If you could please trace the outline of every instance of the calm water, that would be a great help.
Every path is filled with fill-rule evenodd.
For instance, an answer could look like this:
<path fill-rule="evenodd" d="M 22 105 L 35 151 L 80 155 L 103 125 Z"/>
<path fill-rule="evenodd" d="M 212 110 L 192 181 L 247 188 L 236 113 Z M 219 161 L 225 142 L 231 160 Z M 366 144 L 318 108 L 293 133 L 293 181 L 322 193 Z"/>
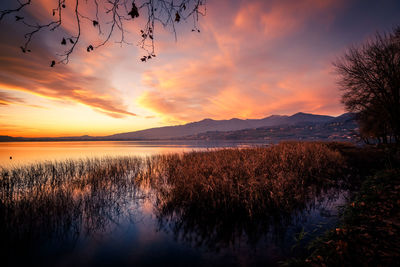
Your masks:
<path fill-rule="evenodd" d="M 157 193 L 147 187 L 134 192 L 124 191 L 122 196 L 110 195 L 96 196 L 89 200 L 89 207 L 79 208 L 79 215 L 69 212 L 57 216 L 51 212 L 43 218 L 40 217 L 40 209 L 33 211 L 34 220 L 29 212 L 24 215 L 24 219 L 7 230 L 3 235 L 1 257 L 6 259 L 6 266 L 147 266 L 277 266 L 279 262 L 293 256 L 298 256 L 305 252 L 305 247 L 309 241 L 335 225 L 338 217 L 337 207 L 345 203 L 346 191 L 332 191 L 313 199 L 303 208 L 292 213 L 272 214 L 262 218 L 246 219 L 236 218 L 232 219 L 211 217 L 207 214 L 191 214 L 187 217 L 186 213 L 166 214 L 152 196 Z M 305 233 L 305 239 L 296 240 L 300 233 Z M 31 221 L 41 219 L 40 223 Z"/>
<path fill-rule="evenodd" d="M 286 258 L 303 254 L 308 242 L 336 224 L 338 219 L 338 207 L 346 202 L 347 191 L 336 189 L 310 191 L 306 201 L 291 211 L 283 210 L 253 218 L 227 217 L 211 214 L 201 214 L 190 207 L 178 206 L 163 197 L 172 195 L 161 190 L 169 190 L 168 185 L 163 189 L 144 182 L 137 183 L 135 179 L 137 174 L 130 172 L 122 175 L 124 182 L 107 182 L 97 187 L 89 186 L 77 191 L 62 191 L 56 201 L 48 201 L 44 198 L 28 198 L 19 206 L 14 206 L 13 201 L 0 203 L 0 255 L 5 261 L 5 265 L 72 266 L 265 266 L 274 266 Z M 17 166 L 43 160 L 54 160 L 109 156 L 144 155 L 201 150 L 209 148 L 262 145 L 258 143 L 156 142 L 48 142 L 24 143 L 0 143 L 1 164 L 5 166 Z M 43 191 L 58 192 L 56 187 L 52 186 L 39 189 L 39 196 Z M 297 238 L 302 232 L 305 236 L 301 240 Z M 12 221 L 2 219 L 11 217 Z M 7 200 L 7 195 L 3 195 L 3 199 Z M 9 155 L 14 156 L 11 161 Z"/>
<path fill-rule="evenodd" d="M 125 211 L 124 215 L 118 218 L 112 218 L 101 231 L 95 231 L 90 234 L 81 233 L 77 236 L 54 240 L 36 250 L 30 256 L 32 262 L 37 262 L 41 265 L 62 266 L 97 266 L 101 265 L 118 266 L 276 266 L 288 257 L 301 255 L 309 241 L 333 227 L 337 221 L 337 207 L 345 202 L 345 192 L 340 192 L 318 201 L 316 205 L 289 218 L 275 221 L 256 221 L 250 222 L 252 229 L 248 229 L 246 225 L 237 224 L 233 221 L 231 226 L 224 221 L 211 222 L 217 227 L 209 229 L 210 225 L 205 226 L 203 220 L 196 221 L 196 218 L 187 218 L 179 216 L 170 218 L 156 212 L 154 204 L 148 200 L 143 200 L 131 205 L 129 211 Z M 302 241 L 296 241 L 296 237 L 302 232 L 306 233 Z M 223 230 L 217 228 L 219 223 L 223 226 Z"/>
<path fill-rule="evenodd" d="M 78 159 L 95 157 L 114 156 L 144 156 L 167 153 L 178 153 L 223 147 L 236 147 L 260 145 L 264 145 L 267 143 L 251 142 L 226 142 L 220 141 L 216 142 L 200 141 L 88 141 L 79 142 L 76 141 L 72 142 L 0 142 L 0 166 L 7 167 L 30 164 L 35 162 L 60 160 L 69 159 Z"/>

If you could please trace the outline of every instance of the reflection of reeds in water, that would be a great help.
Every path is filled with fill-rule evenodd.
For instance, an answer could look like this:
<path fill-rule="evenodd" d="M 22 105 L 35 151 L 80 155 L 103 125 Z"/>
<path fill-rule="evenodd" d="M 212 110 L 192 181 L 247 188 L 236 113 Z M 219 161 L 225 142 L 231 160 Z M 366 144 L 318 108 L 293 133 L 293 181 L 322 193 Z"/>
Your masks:
<path fill-rule="evenodd" d="M 82 235 L 87 235 L 104 230 L 111 223 L 116 221 L 136 196 L 135 180 L 137 173 L 141 171 L 141 158 L 120 158 L 86 159 L 88 160 L 38 163 L 34 165 L 12 169 L 2 169 L 0 173 L 0 223 L 1 245 L 5 247 L 9 254 L 22 252 L 24 248 L 28 250 L 40 240 L 49 241 L 47 240 L 72 241 Z"/>
<path fill-rule="evenodd" d="M 226 149 L 208 152 L 196 152 L 180 155 L 162 155 L 153 158 L 148 177 L 156 190 L 157 198 L 156 210 L 161 227 L 172 226 L 176 237 L 199 246 L 206 245 L 216 248 L 234 243 L 236 237 L 245 232 L 250 242 L 254 243 L 263 235 L 259 233 L 268 233 L 268 227 L 271 223 L 280 224 L 284 221 L 289 221 L 294 212 L 303 210 L 323 191 L 336 186 L 340 181 L 344 168 L 344 160 L 340 153 L 321 143 L 292 143 L 288 142 L 266 148 L 234 149 Z"/>
<path fill-rule="evenodd" d="M 23 250 L 30 250 L 32 246 L 54 240 L 59 243 L 72 242 L 83 235 L 92 235 L 105 230 L 131 214 L 134 201 L 151 192 L 155 198 L 154 209 L 162 228 L 171 227 L 177 239 L 188 241 L 192 244 L 212 248 L 225 247 L 235 243 L 237 237 L 245 234 L 251 243 L 256 243 L 262 235 L 268 233 L 270 225 L 290 222 L 294 213 L 303 211 L 322 192 L 336 186 L 343 173 L 345 161 L 339 152 L 322 143 L 282 143 L 271 147 L 238 149 L 226 149 L 180 154 L 161 155 L 145 158 L 126 157 L 42 163 L 20 168 L 0 170 L 0 225 L 1 245 L 7 247 L 0 255 L 10 253 L 9 258 Z"/>

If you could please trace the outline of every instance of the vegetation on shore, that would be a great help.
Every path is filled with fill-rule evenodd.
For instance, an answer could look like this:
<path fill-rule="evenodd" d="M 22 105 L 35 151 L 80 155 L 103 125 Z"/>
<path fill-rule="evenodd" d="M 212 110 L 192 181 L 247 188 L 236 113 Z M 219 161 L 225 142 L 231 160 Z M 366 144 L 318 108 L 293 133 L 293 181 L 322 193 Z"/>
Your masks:
<path fill-rule="evenodd" d="M 315 250 L 305 262 L 315 266 L 394 266 L 400 262 L 400 245 L 399 241 L 400 233 L 400 169 L 392 169 L 379 172 L 366 180 L 363 185 L 355 200 L 348 205 L 345 211 L 342 225 L 332 230 L 314 244 Z"/>
<path fill-rule="evenodd" d="M 386 158 L 381 158 L 380 168 L 372 168 L 374 171 L 362 182 L 361 189 L 358 191 L 353 200 L 346 204 L 341 220 L 337 227 L 328 231 L 324 235 L 313 240 L 309 245 L 309 254 L 303 259 L 292 259 L 285 262 L 284 266 L 397 266 L 400 261 L 400 247 L 399 243 L 400 231 L 400 180 L 399 155 L 396 155 L 395 150 L 388 152 L 389 148 L 386 147 Z M 367 168 L 368 165 L 363 165 Z"/>

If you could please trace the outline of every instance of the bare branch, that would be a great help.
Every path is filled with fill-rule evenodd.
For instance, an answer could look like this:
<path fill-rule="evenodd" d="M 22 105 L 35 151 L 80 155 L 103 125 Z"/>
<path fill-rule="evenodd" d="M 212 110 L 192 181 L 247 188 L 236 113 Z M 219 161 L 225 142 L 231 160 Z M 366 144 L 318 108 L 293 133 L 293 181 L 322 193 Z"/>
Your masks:
<path fill-rule="evenodd" d="M 31 4 L 31 0 L 27 0 L 27 2 L 23 3 L 22 3 L 19 1 L 18 0 L 19 6 L 17 8 L 13 9 L 4 10 L 0 10 L 0 20 L 2 20 L 5 16 L 13 13 L 17 13 L 21 11 L 26 6 Z"/>
<path fill-rule="evenodd" d="M 188 18 L 193 18 L 193 24 L 192 31 L 200 32 L 198 26 L 199 16 L 206 16 L 206 0 L 94 0 L 76 0 L 74 13 L 75 27 L 75 33 L 62 38 L 60 45 L 70 47 L 63 53 L 57 55 L 61 58 L 56 63 L 68 64 L 70 55 L 76 50 L 83 34 L 82 21 L 88 22 L 97 28 L 99 36 L 104 36 L 103 40 L 96 44 L 90 44 L 85 48 L 88 52 L 92 51 L 103 46 L 111 40 L 115 33 L 119 33 L 119 38 L 115 43 L 130 45 L 131 43 L 126 40 L 126 32 L 125 27 L 126 23 L 135 20 L 140 16 L 145 18 L 145 22 L 140 31 L 140 40 L 138 44 L 146 53 L 140 60 L 146 61 L 156 56 L 155 51 L 155 35 L 157 23 L 166 28 L 170 28 L 177 41 L 177 34 L 176 23 L 187 22 Z M 54 0 L 57 7 L 51 10 L 54 19 L 47 23 L 35 23 L 27 22 L 21 14 L 22 11 L 27 12 L 35 12 L 25 8 L 34 0 L 28 0 L 22 3 L 18 0 L 19 6 L 14 9 L 0 10 L 0 21 L 9 14 L 15 13 L 17 21 L 21 20 L 28 30 L 24 36 L 26 40 L 21 48 L 22 52 L 30 52 L 29 46 L 35 36 L 44 30 L 54 31 L 62 25 L 64 13 L 63 11 L 66 7 L 66 0 Z M 81 8 L 80 2 L 87 5 L 88 9 Z M 94 11 L 92 15 L 86 14 L 88 10 Z"/>

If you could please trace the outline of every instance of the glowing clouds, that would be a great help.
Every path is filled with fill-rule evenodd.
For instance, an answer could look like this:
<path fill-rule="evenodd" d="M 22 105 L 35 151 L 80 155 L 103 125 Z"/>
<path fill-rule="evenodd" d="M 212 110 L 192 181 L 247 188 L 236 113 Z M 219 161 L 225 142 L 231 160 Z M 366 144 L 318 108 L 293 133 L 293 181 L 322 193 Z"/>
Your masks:
<path fill-rule="evenodd" d="M 137 102 L 141 106 L 156 113 L 167 121 L 187 122 L 210 117 L 215 119 L 242 118 L 258 118 L 273 114 L 289 114 L 299 112 L 319 112 L 337 115 L 343 112 L 338 98 L 339 93 L 335 88 L 334 76 L 329 72 L 330 58 L 324 55 L 314 61 L 316 51 L 309 47 L 300 47 L 291 39 L 294 33 L 305 31 L 308 24 L 317 21 L 327 24 L 326 17 L 332 18 L 335 10 L 341 5 L 341 1 L 326 1 L 302 0 L 298 1 L 241 1 L 233 3 L 217 4 L 211 6 L 206 21 L 206 38 L 200 43 L 190 38 L 185 42 L 184 47 L 190 47 L 192 51 L 201 51 L 201 54 L 187 55 L 185 60 L 178 57 L 173 63 L 159 64 L 150 71 L 142 74 L 142 84 L 150 90 L 141 94 Z M 332 104 L 332 99 L 338 100 Z"/>

